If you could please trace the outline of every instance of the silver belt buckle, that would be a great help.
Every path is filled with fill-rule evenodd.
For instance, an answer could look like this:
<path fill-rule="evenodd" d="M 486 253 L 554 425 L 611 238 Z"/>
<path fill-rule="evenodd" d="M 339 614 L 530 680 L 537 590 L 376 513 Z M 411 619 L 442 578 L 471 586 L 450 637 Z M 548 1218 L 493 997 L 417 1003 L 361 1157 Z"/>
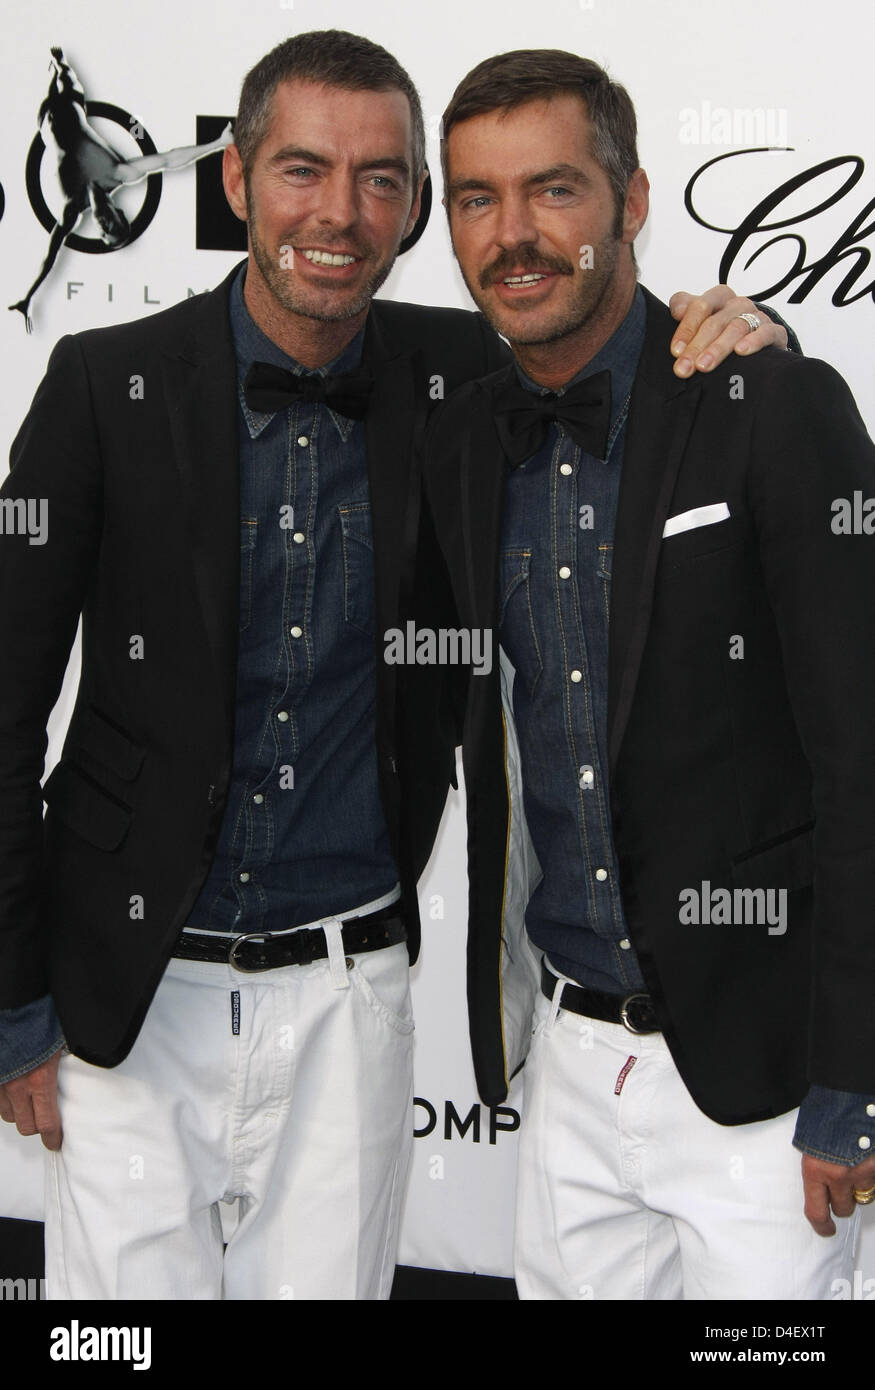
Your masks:
<path fill-rule="evenodd" d="M 232 944 L 229 953 L 229 963 L 237 970 L 242 973 L 257 973 L 271 967 L 263 966 L 248 967 L 238 961 L 236 957 L 236 950 L 245 942 L 255 939 L 265 942 L 271 938 L 272 933 L 249 933 L 237 937 Z"/>
<path fill-rule="evenodd" d="M 644 1000 L 651 1004 L 650 996 L 646 993 L 638 992 L 629 995 L 623 1001 L 620 1008 L 620 1015 L 623 1025 L 632 1033 L 638 1035 L 643 1035 L 655 1031 L 659 1031 L 659 1029 L 638 1028 L 634 1026 L 629 1017 L 628 1010 L 629 1005 L 636 999 Z"/>

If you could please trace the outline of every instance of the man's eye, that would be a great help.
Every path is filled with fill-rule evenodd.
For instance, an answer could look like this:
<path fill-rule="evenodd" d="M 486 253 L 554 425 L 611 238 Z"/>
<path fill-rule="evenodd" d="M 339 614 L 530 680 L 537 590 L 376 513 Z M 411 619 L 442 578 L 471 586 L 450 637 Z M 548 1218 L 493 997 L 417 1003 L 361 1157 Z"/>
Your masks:
<path fill-rule="evenodd" d="M 298 166 L 287 169 L 285 172 L 296 177 L 314 173 L 313 169 L 303 166 Z"/>
<path fill-rule="evenodd" d="M 393 188 L 397 187 L 395 181 L 387 176 L 376 175 L 372 177 L 372 182 L 376 185 L 383 188 Z"/>
<path fill-rule="evenodd" d="M 561 196 L 570 195 L 571 191 L 563 186 L 552 186 L 545 190 L 546 191 L 551 194 L 555 194 Z"/>
<path fill-rule="evenodd" d="M 486 195 L 478 195 L 473 198 L 466 200 L 462 206 L 466 209 L 478 209 L 488 204 L 492 200 Z"/>

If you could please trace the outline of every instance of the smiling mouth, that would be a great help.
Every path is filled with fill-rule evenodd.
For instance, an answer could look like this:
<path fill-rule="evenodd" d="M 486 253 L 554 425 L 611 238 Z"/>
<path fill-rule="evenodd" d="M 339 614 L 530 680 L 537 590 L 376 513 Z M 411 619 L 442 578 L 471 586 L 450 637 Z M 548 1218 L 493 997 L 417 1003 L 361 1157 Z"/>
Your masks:
<path fill-rule="evenodd" d="M 504 277 L 502 281 L 505 285 L 519 285 L 534 284 L 548 277 L 548 274 L 553 274 L 553 272 L 531 272 L 526 274 Z"/>
<path fill-rule="evenodd" d="M 334 253 L 316 248 L 296 248 L 302 256 L 314 265 L 325 266 L 348 266 L 362 259 L 349 253 Z"/>

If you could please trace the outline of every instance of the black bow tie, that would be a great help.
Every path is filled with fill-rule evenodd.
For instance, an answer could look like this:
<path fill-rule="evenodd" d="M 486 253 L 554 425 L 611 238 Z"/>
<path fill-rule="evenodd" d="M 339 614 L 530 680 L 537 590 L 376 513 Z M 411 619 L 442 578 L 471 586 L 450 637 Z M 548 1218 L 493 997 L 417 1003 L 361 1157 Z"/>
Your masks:
<path fill-rule="evenodd" d="M 298 401 L 322 403 L 337 412 L 353 419 L 361 419 L 366 415 L 374 381 L 371 373 L 363 368 L 343 373 L 322 376 L 318 374 L 300 375 L 272 364 L 256 361 L 249 368 L 244 383 L 245 400 L 250 409 L 261 412 L 270 412 L 285 408 Z"/>
<path fill-rule="evenodd" d="M 556 420 L 564 427 L 578 445 L 589 454 L 600 459 L 606 456 L 611 409 L 611 377 L 608 369 L 579 381 L 560 396 L 552 392 L 539 397 L 519 384 L 515 374 L 495 391 L 493 401 L 496 428 L 510 468 L 515 468 L 538 452 L 544 441 L 549 423 Z"/>

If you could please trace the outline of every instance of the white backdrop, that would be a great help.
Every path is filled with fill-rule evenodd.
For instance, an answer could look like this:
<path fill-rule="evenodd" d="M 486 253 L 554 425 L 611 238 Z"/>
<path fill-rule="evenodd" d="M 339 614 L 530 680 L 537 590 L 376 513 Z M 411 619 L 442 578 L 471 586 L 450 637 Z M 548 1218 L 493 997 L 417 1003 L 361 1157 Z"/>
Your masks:
<path fill-rule="evenodd" d="M 702 289 L 725 277 L 740 292 L 756 294 L 788 282 L 768 297 L 795 326 L 807 353 L 831 361 L 850 383 L 871 432 L 875 432 L 872 344 L 874 270 L 870 267 L 875 203 L 870 95 L 872 34 L 869 0 L 840 0 L 827 7 L 809 0 L 736 0 L 732 6 L 687 0 L 541 0 L 536 8 L 522 0 L 447 0 L 435 7 L 357 0 L 186 0 L 151 0 L 130 10 L 111 0 L 5 0 L 0 57 L 4 118 L 0 127 L 0 276 L 3 306 L 23 297 L 49 242 L 28 201 L 24 167 L 48 81 L 49 48 L 61 44 L 92 101 L 110 102 L 141 121 L 160 150 L 195 143 L 195 116 L 232 116 L 245 70 L 289 33 L 329 27 L 350 29 L 386 46 L 408 69 L 421 90 L 427 123 L 429 164 L 439 184 L 438 121 L 451 91 L 468 68 L 495 51 L 548 46 L 573 50 L 603 63 L 629 90 L 638 111 L 640 157 L 653 186 L 650 220 L 637 246 L 645 284 L 666 299 L 677 288 Z M 512 1114 L 492 1116 L 481 1107 L 461 1134 L 476 1099 L 464 1020 L 464 835 L 462 795 L 453 793 L 436 852 L 422 885 L 424 955 L 415 969 L 417 1137 L 401 1252 L 405 1263 L 462 1271 L 509 1274 L 515 1147 Z M 141 316 L 219 283 L 240 253 L 195 249 L 195 170 L 165 174 L 160 205 L 145 235 L 111 256 L 65 250 L 34 302 L 34 334 L 26 336 L 20 314 L 0 313 L 5 389 L 0 400 L 0 435 L 11 442 L 59 335 Z M 383 293 L 397 299 L 469 307 L 438 203 L 419 246 L 399 261 Z M 42 1146 L 0 1128 L 0 1215 L 41 1219 Z M 768 194 L 827 160 L 848 161 L 805 181 L 760 220 L 787 225 L 744 237 L 723 277 L 719 270 L 731 236 L 700 225 L 684 207 L 684 190 L 695 172 L 720 154 L 764 145 L 791 148 L 727 159 L 705 172 L 693 190 L 693 209 L 705 222 L 728 230 L 739 226 Z M 75 658 L 50 728 L 49 767 L 58 756 L 75 686 Z M 860 1278 L 875 1276 L 875 1220 L 867 1213 Z M 127 191 L 121 203 L 132 215 L 144 197 L 144 184 Z M 50 170 L 43 160 L 41 188 L 54 212 Z M 519 1087 L 506 1102 L 510 1112 L 521 1108 Z M 772 238 L 786 238 L 751 259 Z M 89 217 L 78 231 L 94 236 Z"/>

